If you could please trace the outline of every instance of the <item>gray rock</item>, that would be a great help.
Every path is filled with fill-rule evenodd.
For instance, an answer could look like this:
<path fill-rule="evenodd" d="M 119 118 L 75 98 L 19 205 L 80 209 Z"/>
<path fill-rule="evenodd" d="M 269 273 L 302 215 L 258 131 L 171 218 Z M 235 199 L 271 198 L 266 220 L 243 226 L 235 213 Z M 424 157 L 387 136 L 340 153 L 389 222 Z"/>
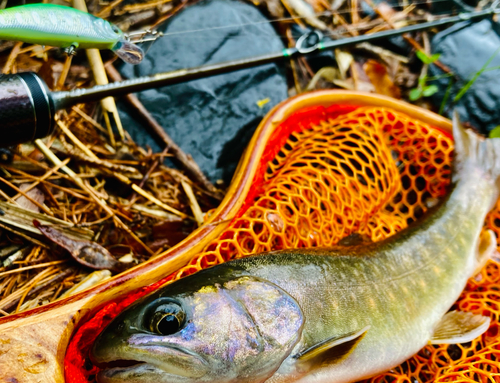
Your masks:
<path fill-rule="evenodd" d="M 432 41 L 433 53 L 440 53 L 440 61 L 451 69 L 459 79 L 452 87 L 445 112 L 450 118 L 454 108 L 458 111 L 462 121 L 468 122 L 485 134 L 500 124 L 500 73 L 498 69 L 483 72 L 458 102 L 452 106 L 453 99 L 467 83 L 485 64 L 489 59 L 494 57 L 488 66 L 489 68 L 500 66 L 500 37 L 498 33 L 498 26 L 486 19 L 476 23 L 463 22 L 455 25 L 436 35 Z M 433 98 L 433 102 L 438 106 L 441 104 L 450 80 L 449 76 L 433 81 L 440 88 Z M 436 76 L 443 75 L 442 71 L 434 65 L 429 66 L 429 76 Z"/>
<path fill-rule="evenodd" d="M 181 148 L 193 157 L 212 182 L 221 178 L 229 182 L 240 157 L 259 121 L 272 107 L 287 97 L 287 86 L 283 71 L 276 63 L 220 75 L 176 85 L 146 91 L 138 94 L 140 100 Z M 123 76 L 130 78 L 211 63 L 215 63 L 278 51 L 284 48 L 280 39 L 266 18 L 253 6 L 238 1 L 220 0 L 202 1 L 184 10 L 173 18 L 162 30 L 166 35 L 154 43 L 141 64 L 136 66 L 125 65 L 120 69 Z M 151 146 L 155 152 L 161 151 L 161 146 L 122 107 L 123 124 L 138 144 Z M 269 98 L 269 103 L 260 108 L 256 102 Z"/>

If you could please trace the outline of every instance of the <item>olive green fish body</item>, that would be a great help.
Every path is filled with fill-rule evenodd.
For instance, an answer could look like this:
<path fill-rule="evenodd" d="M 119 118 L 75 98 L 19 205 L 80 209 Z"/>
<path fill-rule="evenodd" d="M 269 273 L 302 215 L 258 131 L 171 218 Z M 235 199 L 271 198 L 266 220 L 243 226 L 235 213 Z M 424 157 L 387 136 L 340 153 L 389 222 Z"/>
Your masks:
<path fill-rule="evenodd" d="M 500 172 L 500 139 L 484 143 L 471 133 L 465 133 L 455 126 L 458 165 L 454 174 L 455 188 L 443 204 L 419 223 L 382 242 L 360 246 L 286 250 L 229 262 L 200 272 L 175 282 L 142 299 L 119 315 L 98 338 L 92 351 L 92 360 L 106 368 L 97 376 L 100 383 L 128 382 L 137 383 L 266 382 L 270 383 L 299 382 L 306 383 L 349 382 L 369 377 L 392 368 L 413 355 L 433 338 L 449 342 L 440 330 L 440 324 L 478 265 L 479 237 L 485 217 L 498 195 L 496 180 Z M 474 337 L 485 331 L 490 321 L 480 318 L 468 335 Z M 139 361 L 136 365 L 125 367 L 115 364 L 117 360 Z M 463 334 L 450 331 L 449 339 L 464 340 Z"/>

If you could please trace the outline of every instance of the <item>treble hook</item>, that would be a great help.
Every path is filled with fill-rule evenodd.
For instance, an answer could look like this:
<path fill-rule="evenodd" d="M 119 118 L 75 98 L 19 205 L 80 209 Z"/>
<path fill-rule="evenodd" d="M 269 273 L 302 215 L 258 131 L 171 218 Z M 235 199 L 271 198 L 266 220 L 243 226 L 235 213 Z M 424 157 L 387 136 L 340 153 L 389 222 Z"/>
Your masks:
<path fill-rule="evenodd" d="M 147 42 L 156 41 L 158 38 L 163 37 L 163 33 L 155 30 L 151 30 L 147 29 L 149 30 L 132 32 L 125 35 L 128 41 L 132 42 L 135 44 Z M 142 36 L 140 38 L 136 39 L 134 38 L 137 37 Z M 149 36 L 151 37 L 146 37 Z"/>
<path fill-rule="evenodd" d="M 305 33 L 298 39 L 296 43 L 296 47 L 295 47 L 300 54 L 307 54 L 322 48 L 323 39 L 324 37 L 323 33 L 317 30 L 313 30 Z M 314 40 L 311 45 L 311 39 L 314 38 Z"/>

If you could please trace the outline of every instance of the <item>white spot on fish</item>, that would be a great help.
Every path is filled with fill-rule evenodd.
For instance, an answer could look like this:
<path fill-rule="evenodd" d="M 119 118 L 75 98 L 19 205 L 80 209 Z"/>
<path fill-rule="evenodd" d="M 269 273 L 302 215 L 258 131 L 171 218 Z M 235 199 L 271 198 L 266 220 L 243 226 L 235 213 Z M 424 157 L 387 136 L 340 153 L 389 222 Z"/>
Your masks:
<path fill-rule="evenodd" d="M 4 17 L 0 15 L 0 23 L 4 24 L 5 22 L 5 21 Z"/>
<path fill-rule="evenodd" d="M 33 11 L 31 14 L 35 23 L 40 23 L 41 20 L 39 14 L 37 12 Z"/>
<path fill-rule="evenodd" d="M 23 24 L 24 22 L 24 20 L 22 16 L 19 12 L 16 12 L 15 15 L 16 20 L 19 24 Z"/>
<path fill-rule="evenodd" d="M 53 24 L 57 25 L 57 21 L 58 21 L 56 16 L 54 12 L 50 11 L 48 12 L 48 16 L 50 20 Z"/>

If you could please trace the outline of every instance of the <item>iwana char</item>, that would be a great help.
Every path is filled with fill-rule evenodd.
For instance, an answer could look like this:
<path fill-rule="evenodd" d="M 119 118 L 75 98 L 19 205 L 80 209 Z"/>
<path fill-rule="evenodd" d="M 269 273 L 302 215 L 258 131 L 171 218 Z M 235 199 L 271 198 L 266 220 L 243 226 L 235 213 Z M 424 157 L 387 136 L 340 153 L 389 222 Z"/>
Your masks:
<path fill-rule="evenodd" d="M 290 382 L 349 382 L 373 376 L 394 367 L 413 355 L 428 343 L 457 343 L 470 341 L 487 330 L 490 318 L 461 312 L 447 312 L 462 291 L 469 277 L 485 262 L 496 246 L 494 233 L 480 235 L 486 215 L 498 197 L 497 180 L 500 174 L 500 139 L 484 140 L 472 132 L 463 130 L 456 117 L 454 121 L 455 159 L 452 193 L 442 203 L 419 222 L 385 241 L 357 246 L 279 251 L 233 261 L 204 270 L 168 285 L 138 301 L 118 316 L 100 335 L 93 346 L 91 359 L 104 369 L 97 375 L 100 383 L 126 382 L 130 383 L 259 382 L 279 383 Z"/>

